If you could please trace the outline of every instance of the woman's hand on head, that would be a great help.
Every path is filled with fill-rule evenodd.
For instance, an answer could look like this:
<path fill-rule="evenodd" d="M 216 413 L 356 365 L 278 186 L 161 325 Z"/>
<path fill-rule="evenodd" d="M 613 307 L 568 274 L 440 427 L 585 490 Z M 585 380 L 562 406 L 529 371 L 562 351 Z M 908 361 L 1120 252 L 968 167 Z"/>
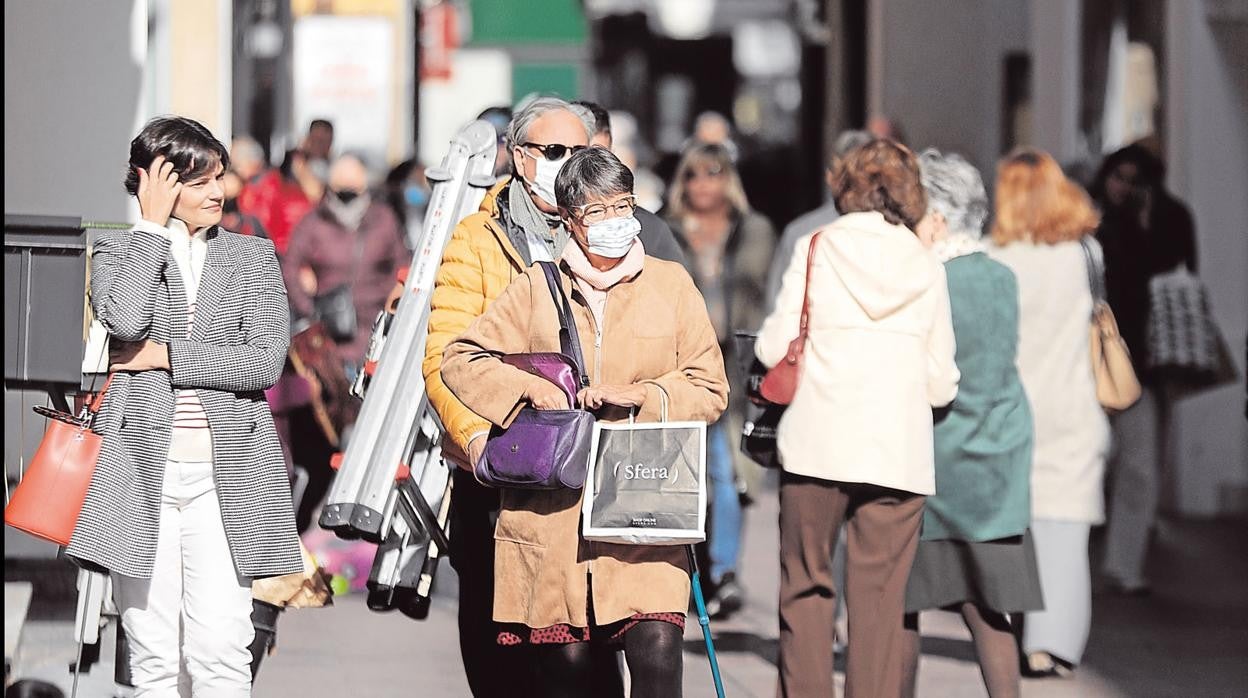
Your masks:
<path fill-rule="evenodd" d="M 584 408 L 591 410 L 599 409 L 605 404 L 628 408 L 639 407 L 646 401 L 646 388 L 644 384 L 633 384 L 631 385 L 599 385 L 583 389 L 578 394 L 578 400 Z"/>
<path fill-rule="evenodd" d="M 564 410 L 569 409 L 567 397 L 561 388 L 542 378 L 534 377 L 526 389 L 522 399 L 526 400 L 539 410 Z"/>
<path fill-rule="evenodd" d="M 171 370 L 167 345 L 149 340 L 144 340 L 136 342 L 123 342 L 114 339 L 110 341 L 110 363 L 109 370 L 113 372 L 137 372 L 151 370 Z"/>
<path fill-rule="evenodd" d="M 141 213 L 143 219 L 163 227 L 167 225 L 183 186 L 171 162 L 163 156 L 157 156 L 147 169 L 137 168 L 139 179 L 137 196 Z"/>

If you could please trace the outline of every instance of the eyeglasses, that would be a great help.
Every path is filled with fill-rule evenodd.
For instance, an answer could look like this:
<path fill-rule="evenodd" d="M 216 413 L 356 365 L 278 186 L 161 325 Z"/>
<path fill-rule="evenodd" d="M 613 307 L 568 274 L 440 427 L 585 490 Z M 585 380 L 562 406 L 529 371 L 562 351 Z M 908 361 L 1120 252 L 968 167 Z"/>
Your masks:
<path fill-rule="evenodd" d="M 553 144 L 540 144 L 527 142 L 520 145 L 525 148 L 532 148 L 540 152 L 549 161 L 558 161 L 562 159 L 570 152 L 574 153 L 584 149 L 588 146 L 583 145 L 569 146 L 557 143 Z"/>
<path fill-rule="evenodd" d="M 601 222 L 610 217 L 626 217 L 632 215 L 636 207 L 636 197 L 630 194 L 610 204 L 604 204 L 598 203 L 577 207 L 578 215 L 582 223 L 587 225 Z M 608 216 L 609 211 L 614 215 Z"/>
<path fill-rule="evenodd" d="M 689 169 L 684 174 L 685 181 L 689 181 L 700 178 L 719 178 L 725 174 L 725 169 L 717 167 L 705 170 Z"/>

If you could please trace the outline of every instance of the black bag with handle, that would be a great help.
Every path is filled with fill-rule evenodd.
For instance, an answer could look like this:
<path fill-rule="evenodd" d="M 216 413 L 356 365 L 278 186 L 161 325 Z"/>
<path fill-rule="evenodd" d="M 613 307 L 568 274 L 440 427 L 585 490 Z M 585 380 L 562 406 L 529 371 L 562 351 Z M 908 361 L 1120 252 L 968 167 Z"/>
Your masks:
<path fill-rule="evenodd" d="M 766 367 L 755 357 L 754 344 L 758 336 L 752 333 L 736 332 L 734 336 L 736 355 L 742 364 L 747 377 L 746 385 L 749 402 L 746 409 L 740 444 L 740 450 L 754 462 L 765 468 L 780 468 L 777 444 L 777 431 L 780 420 L 788 406 L 768 402 L 760 393 L 760 386 L 767 372 Z"/>

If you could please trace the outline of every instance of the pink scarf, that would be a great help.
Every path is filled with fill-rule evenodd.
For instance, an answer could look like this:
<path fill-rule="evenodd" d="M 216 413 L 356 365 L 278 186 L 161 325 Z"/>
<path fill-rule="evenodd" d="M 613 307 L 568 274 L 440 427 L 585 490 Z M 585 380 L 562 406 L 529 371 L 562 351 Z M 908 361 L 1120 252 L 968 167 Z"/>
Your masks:
<path fill-rule="evenodd" d="M 645 252 L 641 242 L 638 238 L 616 266 L 604 271 L 593 266 L 580 246 L 575 240 L 571 240 L 565 245 L 561 258 L 568 265 L 578 289 L 587 300 L 599 328 L 603 327 L 603 315 L 608 290 L 618 283 L 629 280 L 641 272 L 644 266 Z"/>

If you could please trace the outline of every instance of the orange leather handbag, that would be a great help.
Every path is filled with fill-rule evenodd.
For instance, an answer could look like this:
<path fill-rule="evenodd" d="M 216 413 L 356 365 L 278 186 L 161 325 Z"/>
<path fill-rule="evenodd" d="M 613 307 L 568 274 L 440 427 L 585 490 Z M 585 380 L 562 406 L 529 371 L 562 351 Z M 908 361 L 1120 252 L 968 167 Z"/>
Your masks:
<path fill-rule="evenodd" d="M 808 255 L 803 303 L 801 311 L 798 336 L 791 341 L 785 356 L 780 362 L 768 370 L 759 387 L 759 392 L 764 399 L 777 405 L 789 405 L 793 400 L 801 375 L 804 350 L 808 334 L 809 312 L 809 290 L 815 250 L 821 232 L 816 232 L 811 239 Z"/>
<path fill-rule="evenodd" d="M 43 407 L 33 407 L 36 413 L 49 418 L 49 422 L 39 446 L 5 509 L 5 523 L 36 537 L 64 546 L 68 545 L 85 499 L 102 443 L 102 437 L 91 429 L 112 378 L 111 374 L 102 390 L 84 406 L 82 413 L 77 416 Z"/>

